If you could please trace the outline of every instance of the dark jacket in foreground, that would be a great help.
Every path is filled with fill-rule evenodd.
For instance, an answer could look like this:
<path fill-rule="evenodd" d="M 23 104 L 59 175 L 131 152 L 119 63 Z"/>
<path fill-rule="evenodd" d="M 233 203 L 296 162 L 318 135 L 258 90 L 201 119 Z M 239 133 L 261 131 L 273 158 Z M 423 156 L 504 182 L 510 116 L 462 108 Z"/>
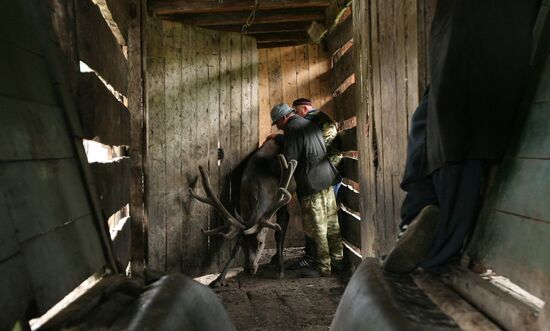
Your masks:
<path fill-rule="evenodd" d="M 502 157 L 521 98 L 531 50 L 531 42 L 534 22 L 540 5 L 540 0 L 448 0 L 437 2 L 437 9 L 432 23 L 430 36 L 429 63 L 431 75 L 431 84 L 427 122 L 427 138 L 428 174 L 446 163 L 470 159 L 498 159 Z"/>
<path fill-rule="evenodd" d="M 326 149 L 322 134 L 317 125 L 296 115 L 291 117 L 285 129 L 284 156 L 289 160 L 295 159 L 298 163 L 294 176 L 297 184 L 297 194 L 299 199 L 303 199 L 331 186 L 335 183 L 337 172 L 328 159 L 326 153 Z"/>

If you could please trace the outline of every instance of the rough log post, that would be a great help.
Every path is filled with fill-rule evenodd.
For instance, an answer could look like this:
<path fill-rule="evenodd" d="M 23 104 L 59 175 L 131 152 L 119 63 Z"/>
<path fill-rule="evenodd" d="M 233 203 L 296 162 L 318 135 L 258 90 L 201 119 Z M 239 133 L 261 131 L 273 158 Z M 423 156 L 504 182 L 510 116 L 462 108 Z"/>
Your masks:
<path fill-rule="evenodd" d="M 131 265 L 131 277 L 138 277 L 143 275 L 145 254 L 145 229 L 146 219 L 144 206 L 143 167 L 144 156 L 143 153 L 144 148 L 143 144 L 144 138 L 144 124 L 142 80 L 142 49 L 141 45 L 142 35 L 142 29 L 141 15 L 143 7 L 140 0 L 135 0 L 130 3 L 130 21 L 128 35 L 128 60 L 129 64 L 128 79 L 128 107 L 130 114 L 130 141 L 131 174 L 130 185 L 131 249 L 130 257 Z"/>

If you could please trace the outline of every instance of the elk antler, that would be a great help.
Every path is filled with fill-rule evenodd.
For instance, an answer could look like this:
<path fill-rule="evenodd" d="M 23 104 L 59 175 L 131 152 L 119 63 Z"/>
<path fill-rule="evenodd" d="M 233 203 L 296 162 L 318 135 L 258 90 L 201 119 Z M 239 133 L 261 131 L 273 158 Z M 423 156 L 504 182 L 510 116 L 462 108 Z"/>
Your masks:
<path fill-rule="evenodd" d="M 288 191 L 288 186 L 297 165 L 297 160 L 291 160 L 288 164 L 283 154 L 279 154 L 278 158 L 281 168 L 281 173 L 279 185 L 279 190 L 278 194 L 280 194 L 279 198 L 263 213 L 259 219 L 259 222 L 250 228 L 245 230 L 243 234 L 247 235 L 259 232 L 263 226 L 277 231 L 281 231 L 279 224 L 268 222 L 278 210 L 289 203 L 291 199 L 291 195 Z"/>
<path fill-rule="evenodd" d="M 221 235 L 227 238 L 234 238 L 238 233 L 246 228 L 245 225 L 231 215 L 223 205 L 217 196 L 215 195 L 210 183 L 206 170 L 201 166 L 198 167 L 201 174 L 202 182 L 207 198 L 195 194 L 193 190 L 189 187 L 189 194 L 194 198 L 200 201 L 208 204 L 214 207 L 222 217 L 224 225 L 211 230 L 202 230 L 203 234 L 208 235 Z M 228 228 L 228 232 L 222 232 Z M 243 218 L 237 217 L 241 220 Z"/>

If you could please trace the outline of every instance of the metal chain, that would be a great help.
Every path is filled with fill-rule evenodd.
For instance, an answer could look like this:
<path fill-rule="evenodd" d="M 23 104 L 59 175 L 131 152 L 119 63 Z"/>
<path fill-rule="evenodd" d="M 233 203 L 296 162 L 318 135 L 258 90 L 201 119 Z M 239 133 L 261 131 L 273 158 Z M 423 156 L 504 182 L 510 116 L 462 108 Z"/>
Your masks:
<path fill-rule="evenodd" d="M 247 19 L 246 23 L 242 26 L 242 34 L 246 35 L 248 31 L 248 28 L 251 27 L 254 21 L 257 9 L 258 9 L 260 2 L 260 0 L 255 0 L 254 8 Z"/>

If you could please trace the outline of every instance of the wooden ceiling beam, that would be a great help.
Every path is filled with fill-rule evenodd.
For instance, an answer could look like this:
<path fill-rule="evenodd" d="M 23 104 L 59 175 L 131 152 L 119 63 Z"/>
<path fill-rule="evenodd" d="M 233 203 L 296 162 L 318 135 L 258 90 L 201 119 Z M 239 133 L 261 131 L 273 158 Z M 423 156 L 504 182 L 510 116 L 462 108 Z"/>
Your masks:
<path fill-rule="evenodd" d="M 177 1 L 173 0 L 169 1 L 155 0 L 149 2 L 149 9 L 158 15 L 189 14 L 249 11 L 254 8 L 254 0 L 224 0 L 220 4 L 220 0 L 183 0 Z M 330 0 L 303 0 L 299 1 L 293 0 L 260 0 L 258 11 L 259 10 L 290 9 L 311 8 L 326 9 L 330 4 Z"/>
<path fill-rule="evenodd" d="M 274 33 L 258 34 L 253 36 L 258 43 L 279 42 L 284 42 L 299 41 L 308 40 L 309 38 L 308 34 L 304 31 L 305 32 L 290 32 Z"/>
<path fill-rule="evenodd" d="M 307 44 L 310 42 L 309 37 L 308 39 L 300 40 L 289 41 L 275 42 L 264 42 L 266 43 L 258 42 L 256 46 L 260 49 L 265 48 L 272 48 L 281 47 L 294 46 Z"/>
<path fill-rule="evenodd" d="M 161 18 L 177 21 L 186 24 L 198 26 L 232 25 L 241 24 L 245 24 L 250 14 L 247 12 L 239 12 L 237 13 L 192 14 L 172 15 L 161 16 Z M 316 20 L 323 20 L 325 17 L 324 11 L 320 10 L 315 10 L 307 9 L 305 10 L 279 10 L 264 12 L 257 12 L 253 24 L 261 24 L 268 23 L 272 24 L 277 23 L 302 22 L 310 22 Z"/>
<path fill-rule="evenodd" d="M 254 24 L 247 29 L 247 34 L 251 35 L 267 33 L 292 32 L 306 31 L 310 24 L 310 22 L 292 22 L 290 23 L 264 24 Z M 209 29 L 220 31 L 231 32 L 242 32 L 242 24 L 237 25 L 219 25 L 209 26 Z"/>

